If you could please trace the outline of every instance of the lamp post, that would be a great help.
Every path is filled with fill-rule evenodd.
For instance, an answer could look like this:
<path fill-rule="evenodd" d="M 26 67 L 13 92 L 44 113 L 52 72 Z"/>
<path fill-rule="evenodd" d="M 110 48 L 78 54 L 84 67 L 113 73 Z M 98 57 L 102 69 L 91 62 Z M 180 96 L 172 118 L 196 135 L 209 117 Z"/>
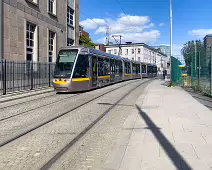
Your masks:
<path fill-rule="evenodd" d="M 172 43 L 172 0 L 170 0 L 170 80 L 172 83 L 172 59 L 171 59 L 173 54 Z"/>
<path fill-rule="evenodd" d="M 3 4 L 2 0 L 0 0 L 0 62 L 3 58 Z"/>

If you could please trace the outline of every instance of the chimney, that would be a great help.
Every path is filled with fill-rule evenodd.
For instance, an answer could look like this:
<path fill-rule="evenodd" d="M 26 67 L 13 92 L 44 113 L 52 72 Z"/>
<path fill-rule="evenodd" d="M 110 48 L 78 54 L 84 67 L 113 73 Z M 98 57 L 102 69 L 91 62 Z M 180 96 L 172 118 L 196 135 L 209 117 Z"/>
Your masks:
<path fill-rule="evenodd" d="M 132 44 L 132 42 L 126 42 L 126 44 Z"/>

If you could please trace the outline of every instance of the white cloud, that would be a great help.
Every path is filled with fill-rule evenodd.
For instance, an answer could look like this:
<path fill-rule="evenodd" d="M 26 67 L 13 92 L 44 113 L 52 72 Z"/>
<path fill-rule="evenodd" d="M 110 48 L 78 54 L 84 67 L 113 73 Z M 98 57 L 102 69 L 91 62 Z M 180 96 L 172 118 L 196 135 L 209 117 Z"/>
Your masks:
<path fill-rule="evenodd" d="M 188 32 L 189 34 L 190 35 L 198 38 L 202 38 L 206 36 L 208 34 L 212 34 L 212 29 L 196 29 L 198 30 L 193 30 Z"/>
<path fill-rule="evenodd" d="M 81 25 L 83 25 L 85 30 L 88 30 L 97 29 L 99 26 L 106 25 L 106 21 L 103 19 L 96 18 L 92 19 L 89 19 L 89 18 L 85 20 L 80 22 Z"/>
<path fill-rule="evenodd" d="M 181 55 L 181 48 L 182 50 L 183 45 L 178 45 L 174 44 L 173 47 L 173 55 Z"/>
<path fill-rule="evenodd" d="M 121 14 L 115 19 L 108 18 L 102 19 L 93 19 L 94 21 L 90 20 L 92 19 L 87 19 L 79 23 L 84 26 L 85 30 L 91 29 L 95 30 L 95 34 L 101 35 L 105 36 L 106 32 L 106 27 L 110 27 L 110 35 L 117 34 L 122 35 L 125 41 L 140 42 L 148 43 L 155 42 L 160 36 L 160 31 L 153 28 L 155 27 L 154 23 L 151 23 L 150 18 L 147 16 L 135 16 L 129 15 Z M 100 38 L 102 39 L 96 40 L 99 42 L 105 42 L 105 38 Z M 97 22 L 98 24 L 94 23 Z"/>
<path fill-rule="evenodd" d="M 164 23 L 160 23 L 159 26 L 161 27 L 165 25 Z"/>
<path fill-rule="evenodd" d="M 137 26 L 143 26 L 149 23 L 150 21 L 149 17 L 147 16 L 134 16 L 121 14 L 119 19 L 116 21 L 120 24 L 126 25 Z"/>
<path fill-rule="evenodd" d="M 183 46 L 184 45 L 175 44 L 174 43 L 172 47 L 173 51 L 173 55 L 181 55 L 181 50 Z M 170 44 L 160 44 L 157 46 L 170 46 Z"/>
<path fill-rule="evenodd" d="M 135 43 L 154 43 L 160 36 L 160 32 L 157 30 L 151 30 L 153 31 L 148 31 L 140 33 L 127 33 L 119 34 L 123 36 L 122 42 L 126 42 L 129 41 Z M 100 43 L 105 43 L 106 38 L 104 37 L 105 38 L 101 38 L 96 41 Z M 117 43 L 114 40 L 114 38 L 110 37 L 110 41 L 114 43 Z"/>

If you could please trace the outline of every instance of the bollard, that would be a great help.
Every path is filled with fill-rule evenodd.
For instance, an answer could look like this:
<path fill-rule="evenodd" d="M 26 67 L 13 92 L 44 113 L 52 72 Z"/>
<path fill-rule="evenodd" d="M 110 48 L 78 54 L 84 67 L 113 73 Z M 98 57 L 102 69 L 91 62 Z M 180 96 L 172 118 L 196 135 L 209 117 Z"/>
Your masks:
<path fill-rule="evenodd" d="M 3 95 L 6 95 L 7 91 L 6 87 L 7 89 L 6 84 L 7 86 L 6 78 L 7 80 L 6 73 L 6 59 L 5 62 L 2 62 L 2 68 L 3 78 L 2 76 L 3 82 Z M 4 63 L 4 64 L 3 65 L 3 63 Z"/>
<path fill-rule="evenodd" d="M 50 65 L 51 67 L 50 63 L 48 63 L 49 67 L 49 88 L 51 85 L 51 68 Z"/>

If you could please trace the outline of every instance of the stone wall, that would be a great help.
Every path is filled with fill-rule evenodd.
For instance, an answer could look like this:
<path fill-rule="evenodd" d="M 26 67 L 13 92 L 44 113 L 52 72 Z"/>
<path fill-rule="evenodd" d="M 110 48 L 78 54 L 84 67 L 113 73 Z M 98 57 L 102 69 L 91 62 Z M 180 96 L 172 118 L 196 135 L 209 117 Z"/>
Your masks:
<path fill-rule="evenodd" d="M 3 58 L 7 60 L 22 61 L 26 60 L 26 21 L 30 22 L 36 25 L 38 29 L 37 44 L 38 48 L 36 50 L 35 56 L 39 61 L 44 62 L 48 61 L 48 31 L 50 30 L 56 33 L 56 51 L 61 47 L 67 45 L 66 22 L 67 12 L 63 9 L 67 9 L 67 4 L 66 0 L 57 0 L 57 12 L 56 17 L 48 13 L 48 7 L 47 0 L 39 0 L 39 4 L 37 5 L 31 3 L 26 0 L 3 0 L 4 20 L 4 54 Z M 56 58 L 56 52 L 54 56 L 54 62 Z"/>

